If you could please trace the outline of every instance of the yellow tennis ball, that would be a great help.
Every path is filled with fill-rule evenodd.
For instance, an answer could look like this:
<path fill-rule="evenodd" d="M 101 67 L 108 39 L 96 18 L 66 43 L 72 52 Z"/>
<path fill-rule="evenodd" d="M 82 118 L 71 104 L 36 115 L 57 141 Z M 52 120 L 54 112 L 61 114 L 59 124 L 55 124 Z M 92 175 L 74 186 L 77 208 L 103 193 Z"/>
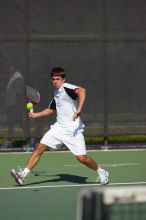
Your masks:
<path fill-rule="evenodd" d="M 33 108 L 33 105 L 30 101 L 29 103 L 27 103 L 26 107 L 29 111 L 30 110 Z"/>

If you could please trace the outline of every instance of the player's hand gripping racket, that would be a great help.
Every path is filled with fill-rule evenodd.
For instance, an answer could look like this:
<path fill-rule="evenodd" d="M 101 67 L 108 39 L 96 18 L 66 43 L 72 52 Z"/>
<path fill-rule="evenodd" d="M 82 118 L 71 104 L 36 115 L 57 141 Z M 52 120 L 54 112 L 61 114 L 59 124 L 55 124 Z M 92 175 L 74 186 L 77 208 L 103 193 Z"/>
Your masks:
<path fill-rule="evenodd" d="M 38 90 L 37 89 L 32 87 L 33 86 L 27 85 L 26 86 L 26 95 L 29 102 L 27 104 L 27 109 L 31 111 L 29 112 L 33 112 L 33 104 L 38 104 L 40 101 L 40 94 Z"/>

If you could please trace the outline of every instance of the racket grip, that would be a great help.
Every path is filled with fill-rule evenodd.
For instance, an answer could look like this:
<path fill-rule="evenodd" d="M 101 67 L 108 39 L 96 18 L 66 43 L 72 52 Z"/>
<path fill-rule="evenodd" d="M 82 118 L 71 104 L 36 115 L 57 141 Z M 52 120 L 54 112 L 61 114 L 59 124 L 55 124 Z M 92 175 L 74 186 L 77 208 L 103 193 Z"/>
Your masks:
<path fill-rule="evenodd" d="M 33 109 L 34 108 L 30 109 L 30 113 L 33 113 Z"/>

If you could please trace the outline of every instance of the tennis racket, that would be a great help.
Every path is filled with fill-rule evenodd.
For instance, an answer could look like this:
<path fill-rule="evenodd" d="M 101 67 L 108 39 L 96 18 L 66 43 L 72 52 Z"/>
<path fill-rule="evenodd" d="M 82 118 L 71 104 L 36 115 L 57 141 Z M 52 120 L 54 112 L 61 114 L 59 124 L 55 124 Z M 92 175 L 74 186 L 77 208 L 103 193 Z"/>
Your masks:
<path fill-rule="evenodd" d="M 29 102 L 33 104 L 38 104 L 40 101 L 40 95 L 39 91 L 35 88 L 29 85 L 26 85 L 25 92 L 26 90 L 26 95 Z M 33 112 L 33 108 L 32 109 L 31 107 L 30 112 Z"/>

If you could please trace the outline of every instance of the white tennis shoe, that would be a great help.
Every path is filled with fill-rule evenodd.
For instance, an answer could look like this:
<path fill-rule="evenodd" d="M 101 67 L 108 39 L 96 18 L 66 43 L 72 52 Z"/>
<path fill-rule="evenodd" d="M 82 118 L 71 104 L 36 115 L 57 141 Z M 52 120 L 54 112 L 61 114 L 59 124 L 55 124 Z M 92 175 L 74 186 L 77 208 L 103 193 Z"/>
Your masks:
<path fill-rule="evenodd" d="M 20 169 L 17 173 L 17 171 L 14 170 L 16 169 L 13 169 L 10 171 L 11 175 L 15 180 L 18 185 L 22 186 L 23 185 L 25 180 L 22 175 L 22 170 L 20 167 Z"/>
<path fill-rule="evenodd" d="M 100 169 L 98 172 L 98 176 L 96 180 L 97 183 L 98 181 L 101 185 L 105 185 L 108 184 L 109 180 L 108 176 L 109 178 L 109 173 L 105 170 L 104 169 Z"/>

